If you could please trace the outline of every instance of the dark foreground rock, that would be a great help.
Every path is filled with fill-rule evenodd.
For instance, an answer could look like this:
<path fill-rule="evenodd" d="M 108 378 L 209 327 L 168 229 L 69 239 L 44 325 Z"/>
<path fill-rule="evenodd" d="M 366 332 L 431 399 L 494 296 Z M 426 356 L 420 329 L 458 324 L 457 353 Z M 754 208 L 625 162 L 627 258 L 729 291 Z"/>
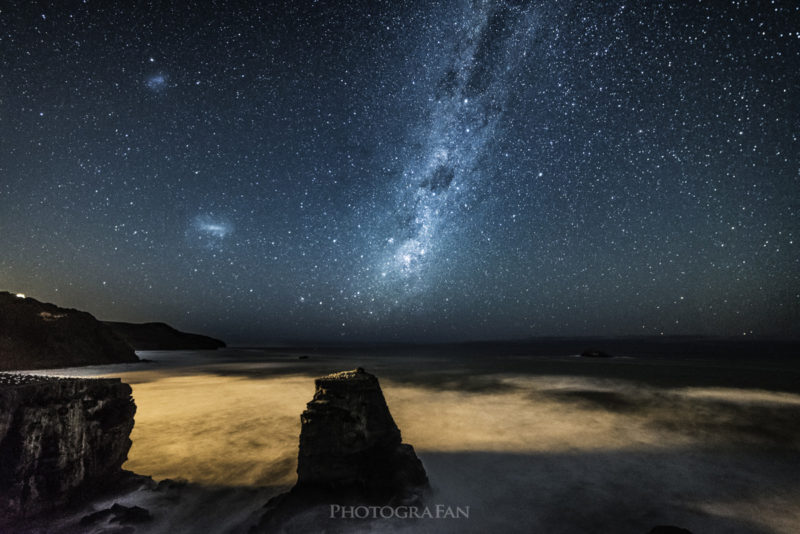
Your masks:
<path fill-rule="evenodd" d="M 326 491 L 338 491 L 343 488 L 355 488 L 380 501 L 388 502 L 399 497 L 406 488 L 427 484 L 426 474 L 411 445 L 401 444 L 401 434 L 390 413 L 376 377 L 360 369 L 338 373 L 317 379 L 315 396 L 301 417 L 301 429 L 298 462 L 298 488 L 314 488 Z"/>
<path fill-rule="evenodd" d="M 426 473 L 412 446 L 401 442 L 401 434 L 390 413 L 376 377 L 360 368 L 318 378 L 315 382 L 316 390 L 313 398 L 301 416 L 301 428 L 296 485 L 287 493 L 279 496 L 267 503 L 265 515 L 256 531 L 270 531 L 294 516 L 316 506 L 324 505 L 316 520 L 330 518 L 328 507 L 332 505 L 408 506 L 420 503 L 429 485 Z"/>
<path fill-rule="evenodd" d="M 181 332 L 164 323 L 145 323 L 141 324 L 118 322 L 105 322 L 116 334 L 127 342 L 136 350 L 213 350 L 227 346 L 224 341 L 203 335 Z"/>
<path fill-rule="evenodd" d="M 121 469 L 131 445 L 130 434 L 134 423 L 135 405 L 131 397 L 131 387 L 117 379 L 93 379 L 61 378 L 0 373 L 0 523 L 15 521 L 53 510 L 72 502 L 78 502 L 116 485 L 126 473 Z"/>
<path fill-rule="evenodd" d="M 105 523 L 125 525 L 132 524 L 144 523 L 152 521 L 152 517 L 149 511 L 139 506 L 133 506 L 129 507 L 115 503 L 110 508 L 89 514 L 81 519 L 79 523 L 82 526 L 88 526 Z"/>
<path fill-rule="evenodd" d="M 667 525 L 660 525 L 651 529 L 648 534 L 692 534 L 692 532 L 686 529 L 675 526 Z"/>
<path fill-rule="evenodd" d="M 0 371 L 7 370 L 35 369 L 132 362 L 137 362 L 138 358 L 132 348 L 106 325 L 96 319 L 89 313 L 40 302 L 31 298 L 20 298 L 7 292 L 0 292 Z"/>

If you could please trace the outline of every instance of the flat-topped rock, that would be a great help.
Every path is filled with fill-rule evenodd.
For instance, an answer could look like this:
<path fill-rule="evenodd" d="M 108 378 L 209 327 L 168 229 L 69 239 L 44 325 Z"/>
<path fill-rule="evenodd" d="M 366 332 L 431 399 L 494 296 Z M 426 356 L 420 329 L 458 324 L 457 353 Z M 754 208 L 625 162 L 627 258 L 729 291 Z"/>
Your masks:
<path fill-rule="evenodd" d="M 132 399 L 130 386 L 117 379 L 60 378 L 31 375 L 0 373 L 0 523 L 31 516 L 57 508 L 75 499 L 113 484 L 123 475 L 122 467 L 131 445 L 130 434 L 136 407 Z"/>
<path fill-rule="evenodd" d="M 57 382 L 63 379 L 60 377 L 49 376 L 41 375 L 33 375 L 9 373 L 0 372 L 0 390 L 18 386 L 22 386 L 47 382 Z"/>
<path fill-rule="evenodd" d="M 333 373 L 316 379 L 315 384 L 318 388 L 333 387 L 340 386 L 350 388 L 356 387 L 360 384 L 367 387 L 373 387 L 378 386 L 378 379 L 373 375 L 365 372 L 363 368 Z"/>
<path fill-rule="evenodd" d="M 398 488 L 428 483 L 425 473 L 411 446 L 401 444 L 401 434 L 388 409 L 377 378 L 360 368 L 320 377 L 315 381 L 316 393 L 301 417 L 301 430 L 298 463 L 298 486 L 313 486 L 324 489 L 357 488 L 380 500 L 391 500 Z"/>
<path fill-rule="evenodd" d="M 399 505 L 419 502 L 429 485 L 426 473 L 412 446 L 402 443 L 401 434 L 390 413 L 379 384 L 377 377 L 360 368 L 324 376 L 315 380 L 316 390 L 314 396 L 301 416 L 301 429 L 296 484 L 290 492 L 271 501 L 260 527 L 268 531 L 295 514 L 319 504 L 340 504 Z"/>

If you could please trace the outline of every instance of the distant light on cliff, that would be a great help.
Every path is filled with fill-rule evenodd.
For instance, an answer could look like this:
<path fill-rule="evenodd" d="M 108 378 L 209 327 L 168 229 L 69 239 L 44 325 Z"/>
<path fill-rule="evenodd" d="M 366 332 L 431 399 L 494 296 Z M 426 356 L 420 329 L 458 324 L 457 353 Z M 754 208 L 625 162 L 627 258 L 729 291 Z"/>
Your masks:
<path fill-rule="evenodd" d="M 26 298 L 25 294 L 21 293 L 17 293 L 16 296 L 16 297 L 21 298 Z"/>

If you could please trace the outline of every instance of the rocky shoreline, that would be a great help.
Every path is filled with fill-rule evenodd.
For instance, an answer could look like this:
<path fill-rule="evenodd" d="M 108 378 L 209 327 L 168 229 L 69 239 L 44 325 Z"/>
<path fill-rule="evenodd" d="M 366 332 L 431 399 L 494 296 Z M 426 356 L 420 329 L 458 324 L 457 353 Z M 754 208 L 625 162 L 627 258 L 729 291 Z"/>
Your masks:
<path fill-rule="evenodd" d="M 125 533 L 137 532 L 135 525 L 151 523 L 151 512 L 141 506 L 105 501 L 118 495 L 124 502 L 127 493 L 136 492 L 155 502 L 166 499 L 180 500 L 182 493 L 194 491 L 183 483 L 167 480 L 157 484 L 152 479 L 122 470 L 132 443 L 130 437 L 136 410 L 130 386 L 117 379 L 64 378 L 0 372 L 0 531 L 7 527 L 16 532 L 105 532 L 106 527 L 123 524 Z M 302 414 L 296 485 L 288 492 L 270 499 L 259 518 L 253 518 L 251 532 L 270 532 L 279 527 L 291 526 L 294 517 L 303 513 L 306 525 L 309 512 L 317 523 L 325 523 L 329 505 L 421 506 L 430 487 L 427 475 L 412 446 L 404 443 L 385 401 L 377 378 L 360 368 L 317 378 L 315 395 Z M 41 524 L 49 518 L 62 517 L 61 526 Z"/>
<path fill-rule="evenodd" d="M 132 398 L 130 386 L 116 379 L 63 378 L 0 373 L 0 503 L 0 517 L 10 520 L 19 520 L 58 509 L 71 503 L 82 501 L 118 483 L 125 476 L 122 468 L 132 443 L 130 439 L 136 408 Z"/>

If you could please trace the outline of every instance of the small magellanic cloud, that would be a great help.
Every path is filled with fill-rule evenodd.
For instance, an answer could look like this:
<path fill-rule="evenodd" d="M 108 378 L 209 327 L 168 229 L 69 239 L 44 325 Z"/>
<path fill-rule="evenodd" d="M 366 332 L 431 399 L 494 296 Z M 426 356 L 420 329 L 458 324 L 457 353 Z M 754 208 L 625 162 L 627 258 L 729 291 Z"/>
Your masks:
<path fill-rule="evenodd" d="M 157 73 L 151 75 L 146 78 L 145 82 L 145 86 L 150 90 L 154 92 L 159 92 L 167 88 L 168 84 L 168 75 L 161 73 Z"/>

